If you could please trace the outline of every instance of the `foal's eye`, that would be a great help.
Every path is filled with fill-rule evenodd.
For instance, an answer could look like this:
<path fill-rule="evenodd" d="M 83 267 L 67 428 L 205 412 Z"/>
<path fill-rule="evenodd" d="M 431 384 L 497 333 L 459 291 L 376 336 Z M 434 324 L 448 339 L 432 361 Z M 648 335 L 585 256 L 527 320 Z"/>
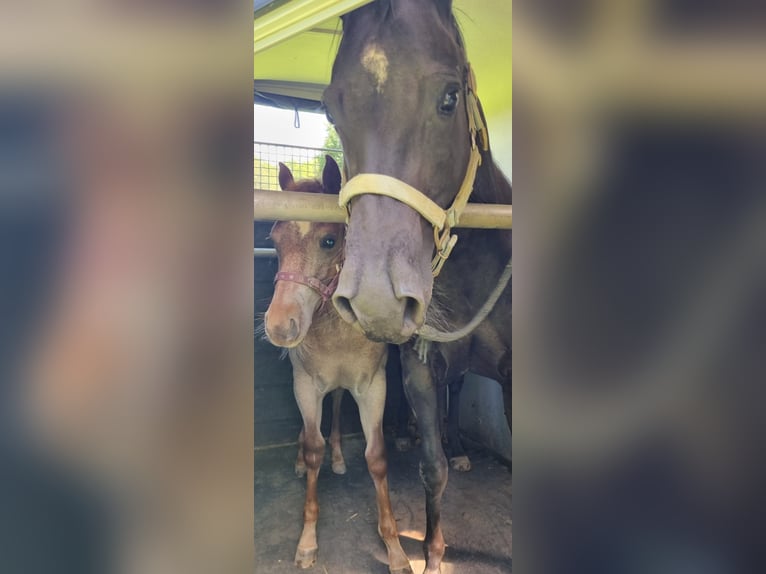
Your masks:
<path fill-rule="evenodd" d="M 459 99 L 459 91 L 455 88 L 449 88 L 443 95 L 438 108 L 439 112 L 445 115 L 449 115 L 455 112 Z"/>
<path fill-rule="evenodd" d="M 320 240 L 320 247 L 323 249 L 331 249 L 335 246 L 336 242 L 336 241 L 335 237 L 331 236 L 326 236 Z"/>

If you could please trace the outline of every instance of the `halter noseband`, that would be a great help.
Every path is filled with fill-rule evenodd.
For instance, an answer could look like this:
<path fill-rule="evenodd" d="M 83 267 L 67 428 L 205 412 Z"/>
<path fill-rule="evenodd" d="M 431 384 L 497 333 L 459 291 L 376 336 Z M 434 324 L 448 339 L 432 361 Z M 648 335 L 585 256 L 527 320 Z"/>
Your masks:
<path fill-rule="evenodd" d="M 339 206 L 347 208 L 350 216 L 350 200 L 358 195 L 371 194 L 388 196 L 409 206 L 431 223 L 434 229 L 434 239 L 436 251 L 432 261 L 432 275 L 436 277 L 456 244 L 458 236 L 451 233 L 451 229 L 456 226 L 472 192 L 476 174 L 481 161 L 481 153 L 477 144 L 477 135 L 483 152 L 488 150 L 488 141 L 486 127 L 482 119 L 476 94 L 476 82 L 472 68 L 467 63 L 467 80 L 465 90 L 466 107 L 471 145 L 470 157 L 464 179 L 450 207 L 445 210 L 420 191 L 404 182 L 393 177 L 380 174 L 365 173 L 359 174 L 349 180 L 341 190 L 339 196 Z"/>
<path fill-rule="evenodd" d="M 322 306 L 331 298 L 337 287 L 340 275 L 339 270 L 332 278 L 328 284 L 324 284 L 322 281 L 315 277 L 311 277 L 298 273 L 278 271 L 274 279 L 274 283 L 281 280 L 301 284 L 309 287 L 318 293 L 322 300 Z"/>

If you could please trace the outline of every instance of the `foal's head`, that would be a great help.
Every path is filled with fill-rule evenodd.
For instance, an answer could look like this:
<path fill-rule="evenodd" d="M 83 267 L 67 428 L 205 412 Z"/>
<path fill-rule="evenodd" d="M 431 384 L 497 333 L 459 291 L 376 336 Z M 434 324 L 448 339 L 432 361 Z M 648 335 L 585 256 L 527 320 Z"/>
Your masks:
<path fill-rule="evenodd" d="M 334 288 L 342 261 L 346 225 L 334 223 L 314 223 L 294 221 L 284 221 L 275 223 L 270 235 L 275 245 L 279 260 L 279 271 L 275 279 L 275 292 L 265 317 L 265 327 L 268 338 L 274 345 L 290 348 L 299 345 L 305 337 L 312 323 L 313 317 L 318 308 L 328 302 Z M 280 163 L 279 182 L 283 192 L 338 193 L 341 185 L 341 176 L 337 163 L 328 154 L 322 176 L 322 183 L 316 180 L 295 181 L 288 167 Z"/>

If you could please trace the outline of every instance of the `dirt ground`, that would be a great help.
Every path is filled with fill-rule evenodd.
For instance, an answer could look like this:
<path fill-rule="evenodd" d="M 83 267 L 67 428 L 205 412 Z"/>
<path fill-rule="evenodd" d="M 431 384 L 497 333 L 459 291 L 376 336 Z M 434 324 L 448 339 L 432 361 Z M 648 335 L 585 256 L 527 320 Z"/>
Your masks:
<path fill-rule="evenodd" d="M 468 450 L 474 468 L 466 474 L 450 470 L 449 481 L 443 500 L 443 532 L 448 546 L 442 566 L 442 574 L 495 574 L 512 572 L 511 473 L 484 450 Z M 348 469 L 346 475 L 334 475 L 329 466 L 329 445 L 318 483 L 320 513 L 318 528 L 319 555 L 317 562 L 308 572 L 314 574 L 384 574 L 388 572 L 385 548 L 377 533 L 377 515 L 374 488 L 365 465 L 363 437 L 344 437 L 343 449 Z M 293 472 L 297 446 L 287 446 L 255 451 L 255 573 L 260 574 L 294 574 L 300 571 L 292 562 L 302 527 L 302 515 L 305 492 L 305 478 L 297 478 Z M 419 447 L 404 453 L 397 452 L 387 438 L 390 494 L 402 545 L 416 574 L 420 574 L 425 569 L 421 545 L 425 530 L 424 492 L 418 475 Z"/>

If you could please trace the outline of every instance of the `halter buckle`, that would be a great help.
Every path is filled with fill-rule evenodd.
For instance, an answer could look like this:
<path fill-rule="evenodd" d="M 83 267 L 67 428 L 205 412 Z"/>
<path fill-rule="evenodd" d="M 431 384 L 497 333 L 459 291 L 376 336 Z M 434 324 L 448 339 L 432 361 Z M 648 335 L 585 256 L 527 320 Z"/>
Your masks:
<path fill-rule="evenodd" d="M 436 252 L 432 260 L 432 273 L 433 277 L 437 277 L 457 242 L 459 236 L 451 234 L 451 229 L 448 224 L 440 234 L 438 229 L 434 228 L 434 240 L 436 248 Z"/>

